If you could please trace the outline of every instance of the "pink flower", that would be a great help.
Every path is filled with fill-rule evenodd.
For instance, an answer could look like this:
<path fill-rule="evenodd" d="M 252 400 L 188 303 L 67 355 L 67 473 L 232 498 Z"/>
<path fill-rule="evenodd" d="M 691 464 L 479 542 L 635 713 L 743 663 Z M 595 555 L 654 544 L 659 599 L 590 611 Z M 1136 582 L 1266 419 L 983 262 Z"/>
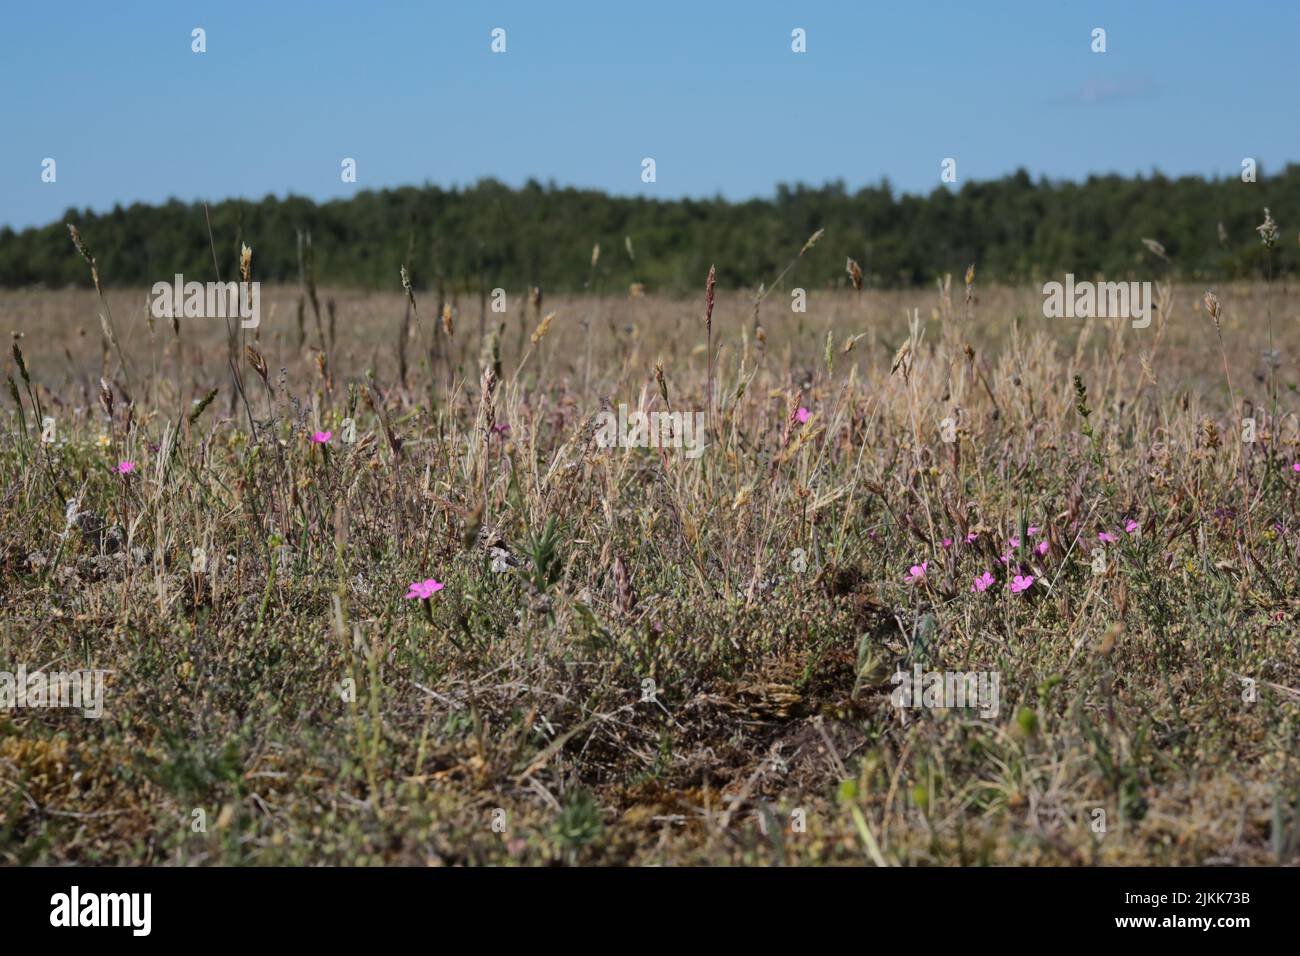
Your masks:
<path fill-rule="evenodd" d="M 811 416 L 809 410 L 805 407 L 801 407 L 798 409 L 797 416 L 798 420 L 801 424 L 808 422 Z"/>
<path fill-rule="evenodd" d="M 924 561 L 920 564 L 911 566 L 908 573 L 910 581 L 918 581 L 924 578 L 928 565 L 928 561 Z"/>
<path fill-rule="evenodd" d="M 134 462 L 127 460 L 123 460 L 112 470 L 121 475 L 126 475 L 134 471 L 136 466 Z"/>
<path fill-rule="evenodd" d="M 1036 546 L 1035 550 L 1040 556 L 1046 554 L 1049 548 L 1049 541 L 1042 541 Z"/>
<path fill-rule="evenodd" d="M 499 434 L 505 434 L 509 432 L 510 426 L 507 424 L 495 424 L 491 427 L 493 432 Z"/>
<path fill-rule="evenodd" d="M 970 532 L 966 537 L 966 541 L 968 544 L 973 542 L 977 540 L 978 534 L 974 532 Z"/>
<path fill-rule="evenodd" d="M 1019 593 L 1028 589 L 1034 583 L 1034 577 L 1031 575 L 1026 576 L 1022 575 L 1016 575 L 1013 579 L 1010 589 L 1013 593 Z"/>
<path fill-rule="evenodd" d="M 950 548 L 953 542 L 951 538 L 944 538 L 942 541 L 942 547 L 946 549 Z"/>
<path fill-rule="evenodd" d="M 1013 536 L 1009 538 L 1009 545 L 1013 548 L 1020 548 L 1020 538 Z"/>
<path fill-rule="evenodd" d="M 1107 543 L 1113 543 L 1117 542 L 1117 538 L 1112 534 L 1108 532 L 1101 532 L 1097 535 L 1100 542 Z"/>
<path fill-rule="evenodd" d="M 976 577 L 970 591 L 982 593 L 994 583 L 994 578 L 991 572 L 986 571 L 981 575 Z"/>
<path fill-rule="evenodd" d="M 1000 556 L 999 560 L 1004 564 L 1008 564 L 1012 556 L 1013 555 L 1009 552 Z"/>
<path fill-rule="evenodd" d="M 316 431 L 311 437 L 312 442 L 321 444 L 328 443 L 332 437 L 332 432 L 326 431 Z"/>
<path fill-rule="evenodd" d="M 1035 536 L 1040 529 L 1035 526 L 1029 526 L 1027 529 L 1027 534 L 1031 537 Z"/>
<path fill-rule="evenodd" d="M 1132 534 L 1138 530 L 1140 526 L 1138 522 L 1130 519 L 1125 524 L 1124 529 L 1127 534 Z"/>
<path fill-rule="evenodd" d="M 1300 472 L 1300 462 L 1292 464 L 1292 469 L 1296 472 Z"/>
<path fill-rule="evenodd" d="M 409 592 L 404 596 L 408 599 L 415 599 L 428 600 L 436 592 L 444 588 L 444 584 L 431 578 L 423 581 L 413 582 L 409 585 Z"/>

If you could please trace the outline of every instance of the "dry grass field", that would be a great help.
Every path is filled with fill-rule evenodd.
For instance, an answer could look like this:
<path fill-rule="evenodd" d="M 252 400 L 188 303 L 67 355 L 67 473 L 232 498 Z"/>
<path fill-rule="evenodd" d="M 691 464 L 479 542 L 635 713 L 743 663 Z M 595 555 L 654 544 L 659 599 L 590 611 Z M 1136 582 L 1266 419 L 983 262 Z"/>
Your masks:
<path fill-rule="evenodd" d="M 698 296 L 543 297 L 509 288 L 505 313 L 481 312 L 479 296 L 450 298 L 444 323 L 434 293 L 416 290 L 404 348 L 399 346 L 408 303 L 396 273 L 391 294 L 321 289 L 299 324 L 297 287 L 263 289 L 261 325 L 230 338 L 220 319 L 149 320 L 145 288 L 106 292 L 117 346 L 107 343 L 95 290 L 0 291 L 0 328 L 14 331 L 0 460 L 0 668 L 110 669 L 101 719 L 58 709 L 0 709 L 0 859 L 6 863 L 229 864 L 1271 864 L 1300 862 L 1300 467 L 1300 295 L 1284 281 L 1216 287 L 1221 336 L 1197 286 L 1161 285 L 1153 324 L 1044 318 L 1041 290 L 970 287 L 893 292 L 811 289 L 802 315 L 783 286 L 755 308 L 753 292 L 720 288 L 707 326 L 703 275 Z M 616 406 L 706 413 L 706 451 L 600 446 L 595 417 Z M 894 673 L 921 668 L 999 675 L 998 713 L 893 706 Z M 426 600 L 405 595 L 430 577 L 444 585 Z"/>

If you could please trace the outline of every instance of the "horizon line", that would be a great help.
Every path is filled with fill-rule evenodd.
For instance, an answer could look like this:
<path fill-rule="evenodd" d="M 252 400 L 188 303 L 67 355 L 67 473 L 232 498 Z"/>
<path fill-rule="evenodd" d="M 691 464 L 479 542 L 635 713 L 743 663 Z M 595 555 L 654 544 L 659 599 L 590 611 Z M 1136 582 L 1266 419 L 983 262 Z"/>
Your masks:
<path fill-rule="evenodd" d="M 1066 185 L 1083 185 L 1094 180 L 1117 179 L 1130 182 L 1196 180 L 1211 184 L 1233 179 L 1234 175 L 1193 173 L 1168 174 L 1158 168 L 1126 174 L 1118 171 L 1090 172 L 1084 177 L 1053 177 L 1044 173 L 1033 174 L 1024 167 L 1018 167 L 995 177 L 973 178 L 955 184 L 938 183 L 929 192 L 897 188 L 888 175 L 851 187 L 843 177 L 823 179 L 818 185 L 803 181 L 776 181 L 768 192 L 729 197 L 719 190 L 711 194 L 687 193 L 659 196 L 570 183 L 558 183 L 553 176 L 543 180 L 530 176 L 518 182 L 511 182 L 486 173 L 472 182 L 439 183 L 427 179 L 420 183 L 402 183 L 358 188 L 349 194 L 320 197 L 288 191 L 282 192 L 271 190 L 257 197 L 242 194 L 184 199 L 174 195 L 162 200 L 115 200 L 109 205 L 65 207 L 64 213 L 52 220 L 19 226 L 11 222 L 0 222 L 0 230 L 19 234 L 65 224 L 69 212 L 100 217 L 137 207 L 159 208 L 176 203 L 185 206 L 218 205 L 226 203 L 305 200 L 316 206 L 346 203 L 360 196 L 402 191 L 435 189 L 454 194 L 464 193 L 493 183 L 516 193 L 535 186 L 549 193 L 571 192 L 597 194 L 612 199 L 639 200 L 651 203 L 699 202 L 738 205 L 756 201 L 769 202 L 777 200 L 782 189 L 815 193 L 838 189 L 851 196 L 871 191 L 887 190 L 890 196 L 897 199 L 908 197 L 928 199 L 941 192 L 957 194 L 969 187 L 1000 182 L 1023 175 L 1036 187 L 1058 187 Z M 1300 164 L 1299 160 L 1286 160 L 1273 171 L 1261 161 L 1257 161 L 1256 181 L 1266 181 L 1285 175 L 1289 169 Z"/>

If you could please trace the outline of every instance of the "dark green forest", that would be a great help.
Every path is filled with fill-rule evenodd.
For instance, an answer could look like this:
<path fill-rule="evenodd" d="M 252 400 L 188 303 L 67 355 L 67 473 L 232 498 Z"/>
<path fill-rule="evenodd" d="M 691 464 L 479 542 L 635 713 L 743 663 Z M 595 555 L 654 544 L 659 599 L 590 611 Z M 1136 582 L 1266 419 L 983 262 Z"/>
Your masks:
<path fill-rule="evenodd" d="M 1300 271 L 1300 164 L 1247 184 L 1237 179 L 1095 176 L 1081 183 L 1034 180 L 1024 172 L 922 196 L 896 194 L 886 182 L 850 193 L 843 184 L 780 186 L 772 198 L 747 201 L 630 198 L 530 182 L 517 190 L 490 179 L 459 190 L 430 185 L 361 192 L 349 199 L 318 203 L 299 197 L 223 201 L 210 206 L 212 228 L 223 277 L 236 277 L 239 243 L 252 246 L 254 279 L 293 282 L 299 277 L 299 233 L 310 233 L 312 265 L 318 284 L 397 289 L 401 264 L 406 264 L 416 285 L 471 289 L 539 285 L 548 292 L 594 289 L 614 292 L 638 281 L 649 291 L 681 292 L 701 287 L 711 263 L 724 287 L 753 287 L 773 280 L 818 228 L 826 231 L 785 282 L 819 288 L 847 284 L 846 258 L 859 262 L 869 288 L 925 284 L 948 272 L 959 278 L 972 263 L 981 282 L 1038 281 L 1070 271 L 1081 277 L 1220 280 Z M 65 223 L 77 224 L 108 285 L 149 284 L 179 272 L 202 281 L 214 276 L 203 204 L 172 201 L 162 205 L 134 205 L 100 214 L 70 208 L 60 222 L 21 231 L 0 229 L 0 286 L 89 284 L 89 272 L 71 245 Z M 1266 251 L 1256 230 L 1268 206 L 1282 233 L 1275 248 Z M 1164 257 L 1143 242 L 1145 238 L 1159 242 Z M 602 250 L 593 269 L 593 244 Z"/>

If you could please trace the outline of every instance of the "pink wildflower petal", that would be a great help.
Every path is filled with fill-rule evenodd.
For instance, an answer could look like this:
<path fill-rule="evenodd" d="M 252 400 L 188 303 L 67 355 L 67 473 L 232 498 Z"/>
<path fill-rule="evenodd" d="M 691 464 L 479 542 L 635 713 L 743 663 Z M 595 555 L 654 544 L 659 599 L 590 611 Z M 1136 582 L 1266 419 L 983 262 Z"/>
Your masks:
<path fill-rule="evenodd" d="M 405 597 L 409 599 L 416 599 L 427 600 L 437 591 L 442 589 L 445 585 L 431 578 L 423 581 L 413 582 L 409 585 L 409 590 Z"/>
<path fill-rule="evenodd" d="M 811 416 L 809 410 L 805 407 L 800 407 L 797 413 L 798 421 L 801 423 L 807 423 Z"/>

